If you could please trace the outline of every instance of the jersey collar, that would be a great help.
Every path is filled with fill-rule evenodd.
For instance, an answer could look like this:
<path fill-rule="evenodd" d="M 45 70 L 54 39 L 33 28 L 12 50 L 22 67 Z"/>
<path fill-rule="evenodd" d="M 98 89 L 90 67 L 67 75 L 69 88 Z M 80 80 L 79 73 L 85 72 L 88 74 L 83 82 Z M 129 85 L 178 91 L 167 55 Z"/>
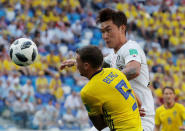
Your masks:
<path fill-rule="evenodd" d="M 94 73 L 90 78 L 90 79 L 96 75 L 96 74 L 100 73 L 103 69 L 102 67 L 101 69 Z"/>

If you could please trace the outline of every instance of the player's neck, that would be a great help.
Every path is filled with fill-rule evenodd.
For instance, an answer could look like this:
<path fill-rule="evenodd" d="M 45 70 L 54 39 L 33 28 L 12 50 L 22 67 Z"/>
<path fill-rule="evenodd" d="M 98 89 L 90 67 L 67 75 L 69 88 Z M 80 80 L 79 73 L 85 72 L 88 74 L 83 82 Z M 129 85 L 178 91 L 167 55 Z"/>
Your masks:
<path fill-rule="evenodd" d="M 118 45 L 115 49 L 114 47 L 114 52 L 116 53 L 127 41 L 127 39 L 123 39 Z"/>
<path fill-rule="evenodd" d="M 101 68 L 93 69 L 90 71 L 89 70 L 89 75 L 87 77 L 89 80 L 94 76 L 100 72 L 101 72 L 102 68 L 100 67 Z"/>
<path fill-rule="evenodd" d="M 165 103 L 164 105 L 166 109 L 168 109 L 172 108 L 175 104 L 175 102 L 171 102 L 173 103 Z"/>

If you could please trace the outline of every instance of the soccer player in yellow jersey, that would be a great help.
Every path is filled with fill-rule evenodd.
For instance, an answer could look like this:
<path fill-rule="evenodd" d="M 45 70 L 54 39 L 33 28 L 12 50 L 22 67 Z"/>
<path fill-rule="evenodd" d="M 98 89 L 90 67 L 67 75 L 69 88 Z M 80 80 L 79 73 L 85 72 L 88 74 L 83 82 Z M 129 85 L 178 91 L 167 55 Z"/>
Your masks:
<path fill-rule="evenodd" d="M 126 77 L 123 73 L 116 69 L 112 68 L 101 68 L 103 61 L 103 56 L 100 50 L 95 46 L 86 46 L 77 50 L 77 58 L 76 56 L 77 67 L 81 75 L 88 78 L 89 81 L 80 92 L 82 100 L 88 112 L 90 118 L 95 127 L 99 130 L 101 130 L 108 126 L 113 131 L 142 131 L 141 121 L 138 106 L 136 102 L 136 99 L 129 83 Z"/>
<path fill-rule="evenodd" d="M 162 92 L 163 94 L 164 104 L 158 108 L 156 109 L 155 124 L 155 131 L 159 131 L 161 127 L 161 131 L 180 131 L 178 130 L 183 129 L 183 121 L 185 121 L 185 107 L 181 104 L 175 102 L 175 92 L 173 88 L 171 87 L 165 87 Z"/>

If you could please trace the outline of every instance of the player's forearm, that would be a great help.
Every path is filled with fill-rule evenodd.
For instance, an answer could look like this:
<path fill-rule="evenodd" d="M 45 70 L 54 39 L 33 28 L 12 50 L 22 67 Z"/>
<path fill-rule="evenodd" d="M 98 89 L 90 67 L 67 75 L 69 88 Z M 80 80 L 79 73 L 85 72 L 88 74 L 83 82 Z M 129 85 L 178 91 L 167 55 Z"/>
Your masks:
<path fill-rule="evenodd" d="M 126 76 L 128 80 L 131 80 L 137 77 L 139 74 L 136 67 L 129 67 L 122 70 L 122 71 Z"/>
<path fill-rule="evenodd" d="M 140 70 L 141 66 L 140 68 L 140 63 L 133 61 L 131 63 L 130 61 L 122 71 L 126 76 L 128 80 L 131 80 L 137 77 L 140 73 Z"/>
<path fill-rule="evenodd" d="M 160 125 L 155 125 L 155 127 L 154 131 L 160 131 Z"/>

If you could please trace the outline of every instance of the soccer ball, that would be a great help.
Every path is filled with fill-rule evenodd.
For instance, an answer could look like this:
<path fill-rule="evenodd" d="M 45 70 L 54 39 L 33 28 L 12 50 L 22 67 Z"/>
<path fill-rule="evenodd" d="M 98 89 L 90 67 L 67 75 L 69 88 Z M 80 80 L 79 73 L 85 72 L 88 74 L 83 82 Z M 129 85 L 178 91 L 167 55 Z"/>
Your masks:
<path fill-rule="evenodd" d="M 27 66 L 33 63 L 35 60 L 38 54 L 38 52 L 36 44 L 31 40 L 27 38 L 21 38 L 17 39 L 11 44 L 9 53 L 10 55 L 11 60 L 17 65 L 22 66 Z"/>

